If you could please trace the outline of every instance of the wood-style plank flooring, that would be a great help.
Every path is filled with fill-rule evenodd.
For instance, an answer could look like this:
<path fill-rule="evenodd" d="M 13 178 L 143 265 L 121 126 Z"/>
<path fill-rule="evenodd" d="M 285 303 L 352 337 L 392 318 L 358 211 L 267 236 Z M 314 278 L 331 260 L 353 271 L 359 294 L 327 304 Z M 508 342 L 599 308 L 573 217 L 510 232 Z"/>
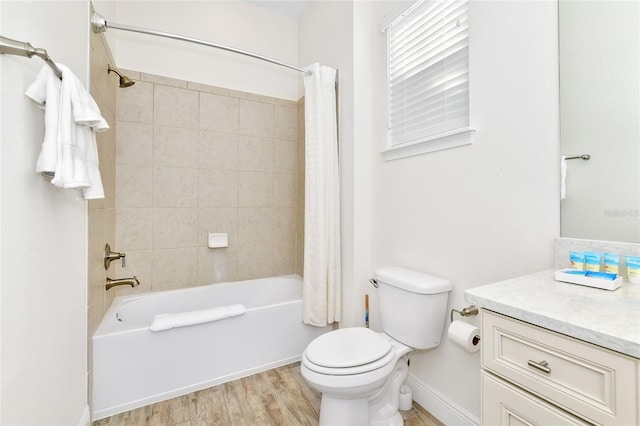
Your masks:
<path fill-rule="evenodd" d="M 264 372 L 165 401 L 136 409 L 93 422 L 93 426 L 160 426 L 261 425 L 286 426 L 317 425 L 320 402 L 320 394 L 314 391 L 307 386 L 300 374 L 299 363 L 294 363 Z M 443 426 L 443 424 L 414 402 L 413 408 L 408 411 L 401 411 L 406 426 Z"/>

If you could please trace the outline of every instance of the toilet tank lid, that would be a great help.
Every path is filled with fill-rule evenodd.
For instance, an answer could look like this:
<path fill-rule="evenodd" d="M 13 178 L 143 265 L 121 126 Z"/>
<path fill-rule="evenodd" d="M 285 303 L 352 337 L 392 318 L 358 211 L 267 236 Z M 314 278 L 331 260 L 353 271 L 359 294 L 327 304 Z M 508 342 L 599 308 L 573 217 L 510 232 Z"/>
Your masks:
<path fill-rule="evenodd" d="M 384 267 L 376 269 L 374 273 L 374 278 L 379 282 L 383 282 L 389 285 L 405 290 L 416 293 L 427 294 L 436 294 L 451 291 L 453 287 L 450 281 L 446 279 L 429 274 L 405 268 L 404 267 Z"/>

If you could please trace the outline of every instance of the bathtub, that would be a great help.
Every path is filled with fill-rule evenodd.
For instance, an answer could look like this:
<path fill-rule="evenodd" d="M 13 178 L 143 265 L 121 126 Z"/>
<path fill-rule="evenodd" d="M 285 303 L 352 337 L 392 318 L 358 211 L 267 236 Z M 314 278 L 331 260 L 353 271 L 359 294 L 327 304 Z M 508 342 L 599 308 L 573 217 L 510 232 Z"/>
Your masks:
<path fill-rule="evenodd" d="M 332 327 L 319 328 L 303 324 L 301 318 L 301 296 L 302 280 L 297 274 L 278 277 L 210 285 L 185 289 L 157 292 L 116 298 L 93 336 L 93 353 L 92 418 L 96 420 L 121 412 L 185 394 L 297 361 L 308 343 Z M 176 313 L 233 305 L 242 303 L 246 308 L 246 314 L 222 320 L 159 332 L 150 332 L 150 324 L 155 314 Z"/>

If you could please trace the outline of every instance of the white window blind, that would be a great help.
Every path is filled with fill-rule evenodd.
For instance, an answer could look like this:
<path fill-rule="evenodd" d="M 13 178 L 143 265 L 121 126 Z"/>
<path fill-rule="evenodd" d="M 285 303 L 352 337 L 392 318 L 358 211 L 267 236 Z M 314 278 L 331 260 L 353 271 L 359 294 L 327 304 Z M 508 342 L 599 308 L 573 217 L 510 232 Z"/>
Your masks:
<path fill-rule="evenodd" d="M 424 0 L 418 2 L 387 28 L 388 54 L 389 113 L 389 143 L 391 147 L 437 139 L 439 135 L 446 136 L 458 130 L 469 130 L 469 49 L 468 0 Z"/>

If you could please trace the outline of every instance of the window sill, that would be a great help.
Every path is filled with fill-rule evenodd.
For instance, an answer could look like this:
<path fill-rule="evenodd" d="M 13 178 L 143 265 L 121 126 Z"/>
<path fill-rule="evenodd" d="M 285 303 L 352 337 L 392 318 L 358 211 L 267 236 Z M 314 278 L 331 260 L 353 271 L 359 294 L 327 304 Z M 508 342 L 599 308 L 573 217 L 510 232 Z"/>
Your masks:
<path fill-rule="evenodd" d="M 475 130 L 468 128 L 464 128 L 448 132 L 442 133 L 420 141 L 407 143 L 387 148 L 381 151 L 384 161 L 389 161 L 436 151 L 467 145 L 473 143 L 473 134 Z"/>

